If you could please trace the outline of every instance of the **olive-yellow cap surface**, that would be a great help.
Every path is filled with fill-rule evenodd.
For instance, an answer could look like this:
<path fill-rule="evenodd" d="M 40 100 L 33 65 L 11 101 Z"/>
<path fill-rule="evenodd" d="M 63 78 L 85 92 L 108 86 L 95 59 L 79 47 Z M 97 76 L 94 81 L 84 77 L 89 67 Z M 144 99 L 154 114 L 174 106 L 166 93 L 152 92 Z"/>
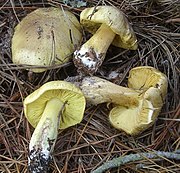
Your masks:
<path fill-rule="evenodd" d="M 168 83 L 166 75 L 161 72 L 158 70 L 150 66 L 139 66 L 141 67 L 136 67 L 130 70 L 129 74 L 128 83 L 128 87 L 137 90 L 141 90 L 145 91 L 150 88 L 153 89 L 153 88 L 161 93 L 162 96 L 161 102 L 164 102 L 164 100 L 162 100 L 166 96 Z"/>
<path fill-rule="evenodd" d="M 51 8 L 40 8 L 34 11 L 29 14 L 15 27 L 15 31 L 12 40 L 12 59 L 13 63 L 17 64 L 21 64 L 39 66 L 46 66 L 59 65 L 64 63 L 68 61 L 72 58 L 72 54 L 74 51 L 76 45 L 80 44 L 81 38 L 82 38 L 81 29 L 80 25 L 75 15 L 68 11 L 62 10 L 58 8 L 49 7 Z M 42 72 L 46 70 L 45 68 L 32 68 L 31 70 L 34 72 Z"/>
<path fill-rule="evenodd" d="M 84 96 L 80 89 L 78 88 L 74 85 L 68 82 L 64 81 L 52 81 L 43 85 L 38 89 L 25 98 L 24 103 L 24 111 L 25 115 L 29 122 L 33 127 L 36 127 L 42 115 L 47 102 L 52 99 L 55 98 L 60 99 L 60 101 L 64 103 L 64 110 L 62 115 L 60 118 L 60 129 L 64 129 L 66 128 L 74 125 L 80 123 L 83 117 L 84 112 L 85 108 L 85 104 L 86 104 Z"/>

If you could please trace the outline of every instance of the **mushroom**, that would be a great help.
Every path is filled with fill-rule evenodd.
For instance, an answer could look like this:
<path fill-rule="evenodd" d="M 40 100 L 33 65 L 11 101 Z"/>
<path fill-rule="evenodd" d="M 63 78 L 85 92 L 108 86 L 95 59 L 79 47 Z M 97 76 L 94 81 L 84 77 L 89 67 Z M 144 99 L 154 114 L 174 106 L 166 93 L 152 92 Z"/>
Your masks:
<path fill-rule="evenodd" d="M 13 63 L 18 64 L 32 65 L 37 66 L 41 66 L 42 68 L 31 69 L 31 71 L 39 73 L 44 71 L 47 69 L 42 67 L 46 66 L 59 65 L 69 61 L 71 58 L 76 46 L 80 44 L 82 37 L 80 24 L 75 15 L 68 11 L 66 11 L 56 8 L 51 7 L 49 8 L 40 8 L 34 11 L 29 14 L 15 27 L 15 31 L 12 40 L 12 59 Z"/>
<path fill-rule="evenodd" d="M 43 85 L 38 89 L 25 98 L 24 103 L 24 112 L 26 117 L 29 122 L 35 129 L 32 135 L 29 146 L 29 155 L 28 159 L 29 167 L 30 171 L 34 173 L 41 172 L 45 172 L 48 168 L 49 161 L 51 160 L 51 155 L 58 133 L 58 129 L 64 129 L 74 125 L 80 123 L 83 117 L 84 112 L 85 108 L 85 99 L 83 94 L 79 88 L 72 84 L 68 82 L 64 81 L 52 81 Z"/>
<path fill-rule="evenodd" d="M 110 6 L 98 6 L 84 9 L 80 15 L 80 22 L 84 28 L 94 35 L 85 43 L 81 47 L 80 49 L 75 51 L 73 60 L 75 65 L 79 71 L 83 73 L 92 74 L 96 72 L 98 68 L 102 63 L 105 57 L 107 50 L 111 44 L 111 43 L 116 46 L 126 49 L 137 50 L 137 40 L 132 28 L 130 25 L 123 12 L 121 12 L 118 8 Z"/>
<path fill-rule="evenodd" d="M 136 135 L 140 133 L 152 125 L 156 119 L 163 105 L 164 101 L 167 91 L 167 84 L 168 86 L 167 78 L 164 74 L 152 67 L 148 66 L 144 66 L 138 67 L 132 69 L 129 76 L 128 83 L 129 88 L 124 87 L 120 86 L 101 78 L 93 76 L 91 77 L 84 77 L 82 81 L 78 84 L 80 88 L 84 94 L 88 102 L 95 105 L 102 103 L 113 103 L 113 107 L 109 114 L 109 119 L 111 124 L 116 128 L 122 130 L 131 135 Z"/>

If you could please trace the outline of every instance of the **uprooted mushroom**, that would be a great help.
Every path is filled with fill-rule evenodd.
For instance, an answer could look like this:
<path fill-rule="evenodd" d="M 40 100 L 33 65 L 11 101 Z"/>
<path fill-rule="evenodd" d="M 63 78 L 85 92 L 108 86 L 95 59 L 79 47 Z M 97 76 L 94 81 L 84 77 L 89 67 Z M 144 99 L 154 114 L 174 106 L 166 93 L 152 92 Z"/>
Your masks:
<path fill-rule="evenodd" d="M 71 58 L 76 46 L 79 45 L 82 37 L 80 24 L 75 15 L 68 11 L 57 8 L 50 7 L 48 8 L 40 8 L 34 11 L 29 14 L 15 27 L 15 31 L 12 40 L 12 59 L 13 63 L 17 64 L 21 64 L 38 67 L 38 66 L 42 68 L 30 68 L 31 71 L 39 73 L 45 71 L 47 66 L 59 65 L 69 61 Z"/>
<path fill-rule="evenodd" d="M 133 30 L 125 16 L 125 14 L 115 7 L 109 6 L 98 6 L 96 7 L 86 8 L 81 12 L 80 17 L 80 22 L 83 27 L 88 31 L 94 35 L 86 42 L 80 47 L 80 49 L 75 51 L 73 60 L 75 65 L 78 69 L 79 72 L 89 74 L 94 74 L 98 69 L 98 68 L 102 63 L 105 57 L 107 50 L 111 44 L 126 49 L 137 50 L 137 40 Z"/>
<path fill-rule="evenodd" d="M 152 67 L 148 66 L 141 66 L 143 67 L 138 67 L 131 69 L 129 73 L 128 84 L 128 88 L 120 86 L 101 78 L 93 76 L 91 77 L 84 77 L 81 82 L 76 83 L 80 88 L 84 94 L 88 102 L 96 105 L 102 103 L 113 103 L 113 109 L 110 111 L 109 116 L 110 123 L 116 128 L 122 130 L 131 135 L 136 135 L 140 133 L 152 125 L 160 112 L 164 102 L 167 91 L 168 82 L 167 81 L 167 77 L 162 73 L 156 69 Z"/>
<path fill-rule="evenodd" d="M 45 84 L 25 98 L 24 103 L 24 112 L 26 117 L 29 122 L 35 129 L 31 138 L 29 146 L 29 155 L 28 159 L 29 169 L 32 173 L 44 173 L 47 171 L 49 162 L 51 158 L 51 153 L 53 152 L 53 148 L 58 134 L 58 129 L 64 129 L 74 125 L 80 123 L 83 117 L 84 112 L 85 108 L 85 99 L 83 94 L 79 88 L 72 84 L 65 81 L 52 81 Z"/>

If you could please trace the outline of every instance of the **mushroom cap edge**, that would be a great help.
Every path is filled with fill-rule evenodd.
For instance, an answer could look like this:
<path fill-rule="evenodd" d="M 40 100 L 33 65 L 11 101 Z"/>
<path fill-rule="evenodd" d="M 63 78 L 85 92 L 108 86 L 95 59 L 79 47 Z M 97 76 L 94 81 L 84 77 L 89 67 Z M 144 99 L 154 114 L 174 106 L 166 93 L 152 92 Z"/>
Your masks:
<path fill-rule="evenodd" d="M 137 43 L 137 39 L 135 34 L 124 13 L 117 8 L 112 6 L 96 6 L 98 7 L 93 7 L 87 8 L 82 11 L 80 15 L 80 22 L 90 33 L 94 34 L 101 24 L 103 23 L 110 27 L 114 33 L 116 33 L 115 39 L 113 40 L 112 44 L 117 47 L 120 47 L 126 49 L 136 50 L 138 46 Z"/>
<path fill-rule="evenodd" d="M 57 97 L 55 98 L 60 98 L 61 101 L 65 103 L 67 101 L 64 112 L 63 111 L 64 122 L 62 122 L 62 117 L 60 117 L 60 119 L 62 123 L 60 123 L 60 129 L 64 129 L 79 123 L 82 121 L 86 103 L 85 98 L 81 90 L 74 85 L 68 82 L 64 81 L 51 81 L 46 83 L 32 93 L 26 97 L 23 103 L 24 107 L 24 113 L 27 119 L 32 126 L 35 127 L 39 121 L 43 112 L 43 108 L 45 107 L 47 101 L 52 98 Z M 36 107 L 33 110 L 32 107 Z M 37 106 L 40 105 L 40 107 Z"/>

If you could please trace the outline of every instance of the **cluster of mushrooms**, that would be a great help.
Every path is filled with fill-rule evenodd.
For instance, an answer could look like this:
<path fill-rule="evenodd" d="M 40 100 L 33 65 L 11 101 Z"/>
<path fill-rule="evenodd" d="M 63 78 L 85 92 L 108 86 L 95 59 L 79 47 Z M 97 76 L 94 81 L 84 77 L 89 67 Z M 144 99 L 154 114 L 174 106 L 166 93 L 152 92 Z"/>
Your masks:
<path fill-rule="evenodd" d="M 65 129 L 82 121 L 87 102 L 95 105 L 103 103 L 112 103 L 113 107 L 110 111 L 109 116 L 109 120 L 113 127 L 122 130 L 131 135 L 137 135 L 152 125 L 156 119 L 163 105 L 167 91 L 167 77 L 155 68 L 148 66 L 137 67 L 130 70 L 128 81 L 128 87 L 122 87 L 99 77 L 94 76 L 104 59 L 110 44 L 126 49 L 137 50 L 137 40 L 132 28 L 129 24 L 124 14 L 117 8 L 110 6 L 99 6 L 91 8 L 87 8 L 82 11 L 80 15 L 80 24 L 75 15 L 70 12 L 62 9 L 52 7 L 48 8 L 40 8 L 27 15 L 16 27 L 12 40 L 12 61 L 17 64 L 39 66 L 31 71 L 38 73 L 45 71 L 47 66 L 51 66 L 57 64 L 62 64 L 69 61 L 73 58 L 74 63 L 82 77 L 80 81 L 76 82 L 64 80 L 47 82 L 24 99 L 24 113 L 28 121 L 35 129 L 29 144 L 29 168 L 32 173 L 46 172 L 48 166 L 58 133 L 58 129 Z M 81 45 L 82 37 L 82 27 L 94 35 L 88 41 Z"/>

